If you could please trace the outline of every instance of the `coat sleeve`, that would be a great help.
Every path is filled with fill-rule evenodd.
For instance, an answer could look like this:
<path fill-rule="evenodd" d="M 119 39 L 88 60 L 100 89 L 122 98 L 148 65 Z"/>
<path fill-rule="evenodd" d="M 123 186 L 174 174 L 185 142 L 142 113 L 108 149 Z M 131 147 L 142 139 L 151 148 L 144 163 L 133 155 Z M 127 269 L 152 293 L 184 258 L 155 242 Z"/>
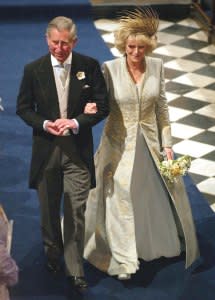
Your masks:
<path fill-rule="evenodd" d="M 95 125 L 106 117 L 109 113 L 109 102 L 108 100 L 106 84 L 99 64 L 96 60 L 92 60 L 90 64 L 89 65 L 89 71 L 91 75 L 91 80 L 90 78 L 92 89 L 92 96 L 91 102 L 95 102 L 97 106 L 98 111 L 94 114 L 87 114 L 83 113 L 77 116 L 76 119 L 78 121 L 80 130 L 84 127 L 93 126 Z"/>
<path fill-rule="evenodd" d="M 45 120 L 45 118 L 37 112 L 37 109 L 34 94 L 33 74 L 33 70 L 27 64 L 24 69 L 23 77 L 22 78 L 18 95 L 17 100 L 16 113 L 30 126 L 36 129 L 43 130 L 43 123 Z"/>
<path fill-rule="evenodd" d="M 167 101 L 165 91 L 165 85 L 164 68 L 163 63 L 161 60 L 160 71 L 160 91 L 159 96 L 156 103 L 156 113 L 158 128 L 161 141 L 161 146 L 164 147 L 172 147 L 171 126 L 170 127 L 169 113 Z"/>

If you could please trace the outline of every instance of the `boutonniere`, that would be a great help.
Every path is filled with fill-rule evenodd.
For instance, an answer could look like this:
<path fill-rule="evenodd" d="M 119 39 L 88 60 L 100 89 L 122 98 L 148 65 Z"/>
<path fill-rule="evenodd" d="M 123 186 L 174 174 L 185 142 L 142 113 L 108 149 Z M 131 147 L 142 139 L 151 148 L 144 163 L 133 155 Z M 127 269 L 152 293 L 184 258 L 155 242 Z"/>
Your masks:
<path fill-rule="evenodd" d="M 79 71 L 79 73 L 78 71 L 76 75 L 78 80 L 86 79 L 85 78 L 85 72 L 83 71 Z"/>

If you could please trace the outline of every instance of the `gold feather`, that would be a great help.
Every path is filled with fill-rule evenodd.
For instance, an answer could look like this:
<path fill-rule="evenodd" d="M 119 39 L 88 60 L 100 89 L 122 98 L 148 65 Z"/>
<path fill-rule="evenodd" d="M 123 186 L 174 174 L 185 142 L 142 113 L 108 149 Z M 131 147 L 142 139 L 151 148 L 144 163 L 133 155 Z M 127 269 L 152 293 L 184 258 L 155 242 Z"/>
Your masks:
<path fill-rule="evenodd" d="M 159 17 L 156 11 L 151 8 L 152 7 L 146 7 L 144 8 L 137 8 L 133 11 L 126 11 L 124 12 L 124 16 L 120 17 L 119 18 L 119 28 L 122 30 L 129 30 L 131 34 L 135 35 L 140 34 L 142 34 L 150 38 L 151 37 L 156 34 L 159 24 Z"/>

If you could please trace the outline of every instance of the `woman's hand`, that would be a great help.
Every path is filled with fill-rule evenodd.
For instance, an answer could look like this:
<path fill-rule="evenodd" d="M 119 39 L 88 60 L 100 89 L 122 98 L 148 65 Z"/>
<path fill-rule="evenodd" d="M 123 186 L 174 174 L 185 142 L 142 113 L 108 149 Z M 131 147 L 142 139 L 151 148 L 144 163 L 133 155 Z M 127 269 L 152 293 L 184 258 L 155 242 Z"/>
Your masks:
<path fill-rule="evenodd" d="M 169 160 L 173 160 L 174 158 L 174 154 L 172 148 L 168 147 L 164 147 L 164 151 L 166 155 L 168 161 Z"/>
<path fill-rule="evenodd" d="M 96 103 L 90 102 L 92 103 L 88 103 L 85 105 L 84 112 L 86 114 L 93 114 L 97 113 L 98 109 L 97 108 Z"/>

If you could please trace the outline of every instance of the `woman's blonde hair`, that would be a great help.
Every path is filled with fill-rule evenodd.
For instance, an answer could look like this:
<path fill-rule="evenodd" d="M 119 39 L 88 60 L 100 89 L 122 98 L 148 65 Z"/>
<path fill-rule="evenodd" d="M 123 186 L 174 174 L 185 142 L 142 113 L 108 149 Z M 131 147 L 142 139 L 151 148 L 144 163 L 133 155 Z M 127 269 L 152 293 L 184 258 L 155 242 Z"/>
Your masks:
<path fill-rule="evenodd" d="M 125 53 L 126 41 L 131 36 L 136 38 L 143 43 L 146 47 L 146 55 L 152 52 L 156 48 L 157 44 L 157 38 L 156 34 L 158 29 L 159 19 L 158 14 L 151 8 L 148 7 L 144 8 L 138 8 L 133 11 L 125 11 L 125 15 L 119 18 L 119 24 L 117 29 L 114 34 L 115 40 L 115 47 L 123 54 Z"/>

